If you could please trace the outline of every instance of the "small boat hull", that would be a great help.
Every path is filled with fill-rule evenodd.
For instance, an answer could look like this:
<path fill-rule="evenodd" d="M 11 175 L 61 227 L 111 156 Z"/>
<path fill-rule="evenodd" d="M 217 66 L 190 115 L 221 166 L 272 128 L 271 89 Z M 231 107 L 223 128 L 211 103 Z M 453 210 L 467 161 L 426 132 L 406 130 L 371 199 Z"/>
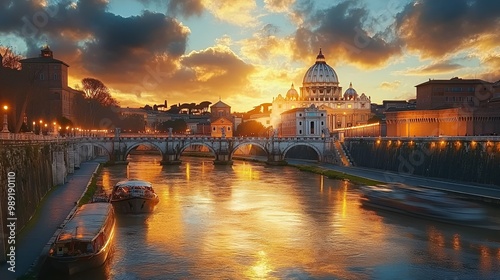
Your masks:
<path fill-rule="evenodd" d="M 113 237 L 114 239 L 115 216 L 113 207 L 108 203 L 92 203 L 81 206 L 63 227 L 49 250 L 48 259 L 52 267 L 70 275 L 98 267 L 104 264 L 112 247 Z"/>
<path fill-rule="evenodd" d="M 106 250 L 102 250 L 99 254 L 95 254 L 86 256 L 64 257 L 49 256 L 50 262 L 53 267 L 60 271 L 69 275 L 72 275 L 98 267 L 104 264 L 108 256 L 110 250 L 107 247 Z"/>
<path fill-rule="evenodd" d="M 111 202 L 116 212 L 123 213 L 148 213 L 153 212 L 155 208 L 159 201 L 156 199 L 148 199 L 142 198 L 136 197 L 138 198 L 131 198 L 120 200 L 112 200 Z"/>
<path fill-rule="evenodd" d="M 132 179 L 119 182 L 114 186 L 110 201 L 117 213 L 150 213 L 154 211 L 155 207 L 159 202 L 159 198 L 153 188 L 151 183 L 143 180 Z"/>
<path fill-rule="evenodd" d="M 361 203 L 365 206 L 421 218 L 457 225 L 463 225 L 486 229 L 499 229 L 498 224 L 491 222 L 488 218 L 484 209 L 478 205 L 473 203 L 462 201 L 449 197 L 444 193 L 438 191 L 422 189 L 403 185 L 394 186 L 382 185 L 377 186 L 366 186 L 362 187 Z"/>

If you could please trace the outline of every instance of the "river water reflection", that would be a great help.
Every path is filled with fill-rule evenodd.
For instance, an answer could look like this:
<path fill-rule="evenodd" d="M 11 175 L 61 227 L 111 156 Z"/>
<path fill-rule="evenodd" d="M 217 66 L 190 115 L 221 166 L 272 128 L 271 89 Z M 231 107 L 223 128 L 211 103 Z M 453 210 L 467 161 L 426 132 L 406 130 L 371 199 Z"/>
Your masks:
<path fill-rule="evenodd" d="M 129 157 L 130 165 L 105 167 L 98 182 L 109 189 L 118 181 L 127 178 L 139 178 L 151 181 L 161 200 L 155 212 L 149 215 L 125 215 L 118 218 L 114 252 L 104 267 L 92 272 L 76 275 L 75 279 L 196 279 L 500 279 L 500 234 L 486 231 L 443 224 L 364 208 L 360 205 L 357 187 L 348 182 L 332 180 L 319 175 L 303 172 L 291 167 L 270 167 L 256 163 L 235 161 L 233 166 L 213 166 L 212 159 L 194 158 L 182 158 L 183 162 L 181 166 L 159 166 L 159 157 L 149 155 L 135 155 Z M 489 207 L 490 214 L 500 216 L 500 210 Z"/>

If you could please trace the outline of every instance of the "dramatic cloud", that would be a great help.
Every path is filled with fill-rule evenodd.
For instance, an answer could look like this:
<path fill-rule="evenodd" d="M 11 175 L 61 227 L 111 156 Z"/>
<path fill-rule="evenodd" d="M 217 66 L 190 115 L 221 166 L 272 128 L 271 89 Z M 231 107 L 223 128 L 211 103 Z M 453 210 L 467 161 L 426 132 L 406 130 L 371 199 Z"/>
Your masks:
<path fill-rule="evenodd" d="M 243 0 L 204 0 L 204 5 L 208 11 L 212 13 L 216 18 L 222 21 L 228 22 L 232 24 L 240 26 L 247 27 L 255 26 L 258 22 L 255 15 L 257 6 L 255 1 Z"/>
<path fill-rule="evenodd" d="M 385 35 L 383 32 L 370 34 L 363 28 L 363 23 L 367 21 L 369 17 L 368 11 L 365 8 L 357 6 L 355 2 L 347 1 L 334 6 L 311 14 L 308 21 L 311 23 L 311 27 L 302 27 L 298 29 L 295 35 L 296 47 L 296 57 L 302 57 L 306 54 L 317 52 L 320 47 L 324 49 L 323 53 L 330 58 L 329 62 L 334 64 L 339 61 L 348 62 L 360 66 L 369 68 L 381 66 L 394 56 L 401 54 L 401 47 L 398 41 L 387 41 L 384 39 Z"/>
<path fill-rule="evenodd" d="M 452 73 L 457 70 L 462 68 L 463 66 L 459 64 L 449 61 L 438 61 L 440 62 L 436 62 L 429 65 L 424 65 L 420 67 L 404 70 L 406 71 L 398 71 L 397 74 L 402 75 L 418 75 L 416 76 L 423 75 L 432 75 L 441 74 Z"/>
<path fill-rule="evenodd" d="M 253 34 L 253 36 L 240 41 L 242 55 L 247 59 L 255 63 L 260 63 L 265 62 L 267 65 L 271 61 L 278 59 L 281 61 L 288 61 L 292 58 L 291 53 L 292 41 L 288 38 L 279 37 L 279 28 L 272 24 L 267 24 L 257 32 Z"/>
<path fill-rule="evenodd" d="M 477 46 L 486 42 L 491 48 L 500 45 L 500 2 L 496 1 L 462 0 L 451 1 L 443 0 L 423 0 L 414 3 L 410 3 L 400 14 L 397 19 L 398 34 L 405 42 L 409 50 L 416 51 L 420 53 L 422 57 L 440 57 L 445 56 L 456 51 Z"/>
<path fill-rule="evenodd" d="M 272 12 L 278 13 L 283 12 L 288 12 L 291 8 L 295 2 L 295 0 L 264 0 L 265 6 L 266 9 Z"/>
<path fill-rule="evenodd" d="M 495 54 L 497 55 L 490 55 L 484 58 L 482 62 L 484 66 L 484 73 L 480 74 L 480 78 L 486 81 L 495 82 L 500 80 L 500 54 Z"/>
<path fill-rule="evenodd" d="M 170 0 L 168 4 L 168 8 L 169 14 L 176 15 L 180 13 L 186 16 L 190 16 L 195 15 L 200 16 L 204 10 L 204 7 L 201 0 Z"/>

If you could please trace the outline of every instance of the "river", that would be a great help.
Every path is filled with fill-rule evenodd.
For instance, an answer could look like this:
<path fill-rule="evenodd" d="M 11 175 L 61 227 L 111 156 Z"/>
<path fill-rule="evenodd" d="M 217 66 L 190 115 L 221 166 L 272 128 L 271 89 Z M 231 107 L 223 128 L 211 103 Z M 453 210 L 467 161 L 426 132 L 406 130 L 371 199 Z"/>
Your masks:
<path fill-rule="evenodd" d="M 320 175 L 302 172 L 292 167 L 267 166 L 259 163 L 237 161 L 231 166 L 213 166 L 212 159 L 183 157 L 181 166 L 160 166 L 160 156 L 148 155 L 132 155 L 128 166 L 104 167 L 98 182 L 109 190 L 117 181 L 129 178 L 139 178 L 152 182 L 161 200 L 154 213 L 147 215 L 120 215 L 117 221 L 114 249 L 104 267 L 76 275 L 70 279 L 297 279 L 500 279 L 500 233 L 440 223 L 361 207 L 357 186 L 345 181 L 332 180 Z M 500 209 L 485 205 L 492 215 L 500 216 Z"/>

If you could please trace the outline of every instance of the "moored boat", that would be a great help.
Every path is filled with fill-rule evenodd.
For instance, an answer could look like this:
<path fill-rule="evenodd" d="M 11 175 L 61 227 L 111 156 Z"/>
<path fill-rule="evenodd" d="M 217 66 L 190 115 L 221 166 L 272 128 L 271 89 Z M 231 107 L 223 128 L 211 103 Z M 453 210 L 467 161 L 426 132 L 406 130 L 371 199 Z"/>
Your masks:
<path fill-rule="evenodd" d="M 146 181 L 133 179 L 134 180 L 127 180 L 118 182 L 114 187 L 112 192 L 110 201 L 117 212 L 124 213 L 151 213 L 159 202 L 159 198 L 153 188 L 151 183 Z"/>
<path fill-rule="evenodd" d="M 83 271 L 100 266 L 106 261 L 110 250 L 114 235 L 115 217 L 113 207 L 108 203 L 89 203 L 81 206 L 64 226 L 61 231 L 57 236 L 49 252 L 49 259 L 52 266 L 71 275 Z"/>
<path fill-rule="evenodd" d="M 386 184 L 388 185 L 364 186 L 361 188 L 362 192 L 361 201 L 363 205 L 381 209 L 405 214 L 448 223 L 478 227 L 483 228 L 497 229 L 498 225 L 490 221 L 485 209 L 478 204 L 453 198 L 444 192 L 398 184 Z"/>

